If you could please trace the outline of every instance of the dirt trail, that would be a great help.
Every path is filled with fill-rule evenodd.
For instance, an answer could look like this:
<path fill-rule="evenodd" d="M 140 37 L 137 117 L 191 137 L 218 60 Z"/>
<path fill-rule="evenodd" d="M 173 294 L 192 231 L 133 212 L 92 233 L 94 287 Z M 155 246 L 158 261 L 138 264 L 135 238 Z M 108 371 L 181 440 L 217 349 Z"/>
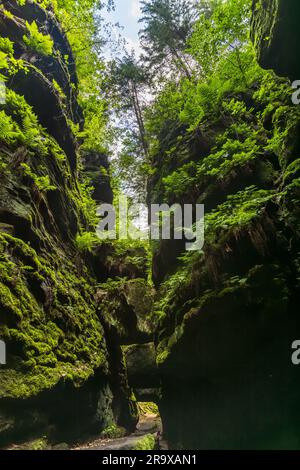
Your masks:
<path fill-rule="evenodd" d="M 142 416 L 137 426 L 137 430 L 132 434 L 126 437 L 117 439 L 111 439 L 107 440 L 99 439 L 91 442 L 83 446 L 78 447 L 73 450 L 133 450 L 138 442 L 145 436 L 149 434 L 156 434 L 162 430 L 161 421 L 159 417 L 155 415 L 149 414 L 145 416 Z"/>

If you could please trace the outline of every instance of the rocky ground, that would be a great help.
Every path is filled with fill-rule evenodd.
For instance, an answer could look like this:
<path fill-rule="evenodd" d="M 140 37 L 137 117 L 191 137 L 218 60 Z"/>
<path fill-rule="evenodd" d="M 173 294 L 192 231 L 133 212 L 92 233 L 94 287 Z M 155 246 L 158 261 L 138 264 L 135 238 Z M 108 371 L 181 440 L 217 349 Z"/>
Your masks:
<path fill-rule="evenodd" d="M 143 438 L 150 436 L 154 436 L 156 441 L 162 431 L 162 425 L 160 417 L 154 414 L 146 414 L 148 415 L 142 416 L 138 424 L 135 432 L 123 438 L 115 439 L 97 439 L 81 445 L 75 447 L 73 450 L 134 450 L 139 444 Z"/>

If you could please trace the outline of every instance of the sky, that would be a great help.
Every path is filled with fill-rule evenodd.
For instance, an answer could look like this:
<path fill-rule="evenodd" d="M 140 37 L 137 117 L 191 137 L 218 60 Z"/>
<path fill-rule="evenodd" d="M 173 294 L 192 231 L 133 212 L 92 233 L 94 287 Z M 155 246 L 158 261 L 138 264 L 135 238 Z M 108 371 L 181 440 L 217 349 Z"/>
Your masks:
<path fill-rule="evenodd" d="M 115 0 L 115 10 L 109 13 L 105 13 L 105 19 L 110 22 L 114 24 L 119 23 L 124 29 L 120 31 L 122 35 L 126 40 L 128 44 L 127 48 L 129 52 L 134 49 L 138 56 L 141 51 L 140 47 L 139 42 L 138 32 L 141 26 L 138 22 L 141 15 L 140 6 L 140 0 Z"/>

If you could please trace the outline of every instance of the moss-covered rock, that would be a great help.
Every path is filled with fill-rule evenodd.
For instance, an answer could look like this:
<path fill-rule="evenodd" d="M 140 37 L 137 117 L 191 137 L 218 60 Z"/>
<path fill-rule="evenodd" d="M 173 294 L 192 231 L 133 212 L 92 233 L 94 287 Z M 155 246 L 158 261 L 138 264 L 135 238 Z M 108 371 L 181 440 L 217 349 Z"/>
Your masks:
<path fill-rule="evenodd" d="M 275 70 L 278 75 L 287 76 L 293 80 L 299 79 L 300 73 L 299 61 L 294 51 L 298 48 L 300 37 L 298 22 L 300 11 L 299 1 L 295 0 L 253 0 L 252 34 L 252 38 L 256 48 L 259 62 L 262 67 Z"/>
<path fill-rule="evenodd" d="M 151 434 L 144 436 L 141 440 L 137 442 L 133 450 L 139 450 L 143 451 L 150 450 L 150 451 L 155 449 L 156 441 L 155 436 Z"/>
<path fill-rule="evenodd" d="M 118 439 L 126 436 L 126 430 L 123 428 L 119 427 L 114 424 L 113 424 L 109 426 L 102 431 L 101 436 L 104 439 Z"/>
<path fill-rule="evenodd" d="M 104 284 L 99 285 L 97 290 L 96 297 L 99 313 L 105 322 L 115 329 L 119 338 L 120 344 L 126 344 L 145 343 L 152 339 L 155 327 L 152 315 L 152 308 L 154 300 L 154 291 L 151 285 L 144 279 L 139 279 L 127 280 L 126 278 L 119 280 L 109 280 Z"/>
<path fill-rule="evenodd" d="M 156 352 L 154 343 L 150 343 L 146 344 L 139 344 L 122 347 L 125 356 L 129 383 L 131 387 L 142 389 L 154 389 L 155 387 L 159 387 L 159 380 L 158 371 L 156 365 Z"/>
<path fill-rule="evenodd" d="M 0 105 L 0 337 L 7 345 L 7 365 L 0 368 L 0 443 L 44 433 L 51 439 L 69 440 L 87 432 L 99 432 L 116 420 L 131 430 L 137 420 L 136 405 L 132 403 L 121 354 L 112 354 L 109 335 L 98 313 L 95 297 L 96 283 L 94 272 L 76 241 L 83 233 L 93 232 L 96 221 L 96 203 L 92 198 L 87 177 L 81 172 L 79 144 L 73 131 L 82 129 L 83 123 L 82 112 L 77 101 L 78 82 L 73 54 L 69 43 L 51 9 L 32 1 L 20 2 L 13 0 L 0 5 L 0 48 L 3 67 L 0 71 L 6 82 L 6 101 Z"/>
<path fill-rule="evenodd" d="M 238 93 L 226 93 L 216 112 L 201 123 L 199 132 L 189 134 L 174 121 L 171 131 L 158 142 L 153 164 L 156 171 L 149 186 L 149 202 L 205 204 L 205 244 L 201 252 L 184 252 L 184 243 L 173 240 L 154 245 L 154 279 L 159 288 L 154 308 L 159 324 L 157 329 L 156 358 L 162 385 L 160 407 L 165 433 L 172 448 L 185 449 L 299 448 L 297 426 L 300 410 L 295 391 L 299 386 L 299 376 L 291 362 L 291 345 L 300 330 L 298 310 L 300 295 L 298 264 L 300 248 L 299 235 L 299 212 L 296 202 L 299 198 L 299 179 L 297 162 L 300 150 L 299 133 L 300 120 L 299 107 L 292 105 L 290 81 L 276 78 L 272 72 L 265 74 L 246 91 Z M 172 149 L 172 159 L 168 158 L 168 149 Z"/>

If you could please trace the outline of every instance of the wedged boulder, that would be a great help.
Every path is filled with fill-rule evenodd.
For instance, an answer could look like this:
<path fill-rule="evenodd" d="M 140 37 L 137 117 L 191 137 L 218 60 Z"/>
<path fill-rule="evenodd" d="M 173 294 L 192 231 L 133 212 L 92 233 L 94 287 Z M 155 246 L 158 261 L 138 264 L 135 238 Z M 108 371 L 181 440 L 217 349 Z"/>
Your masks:
<path fill-rule="evenodd" d="M 260 65 L 264 68 L 268 69 L 272 69 L 280 76 L 286 76 L 293 80 L 300 79 L 300 66 L 298 56 L 295 52 L 299 49 L 300 39 L 299 21 L 300 13 L 300 5 L 298 0 L 253 0 L 252 34 L 252 39 L 256 48 Z"/>
<path fill-rule="evenodd" d="M 119 281 L 111 281 L 98 287 L 96 294 L 96 299 L 100 318 L 107 324 L 115 330 L 121 344 L 146 343 L 152 339 L 154 331 L 154 325 L 152 315 L 152 309 L 154 298 L 154 292 L 152 287 L 143 279 L 138 279 L 128 280 L 124 279 Z"/>
<path fill-rule="evenodd" d="M 153 389 L 159 387 L 160 382 L 156 362 L 156 352 L 154 343 L 149 343 L 147 344 L 137 344 L 123 347 L 123 351 L 125 355 L 129 385 L 135 389 Z"/>
<path fill-rule="evenodd" d="M 158 387 L 156 388 L 139 388 L 141 389 L 136 388 L 134 389 L 134 393 L 136 398 L 138 402 L 143 403 L 143 402 L 148 403 L 159 403 L 160 399 L 160 388 Z"/>
<path fill-rule="evenodd" d="M 126 278 L 130 280 L 139 279 L 146 279 L 148 275 L 149 257 L 147 252 L 143 246 L 137 247 L 121 247 L 121 250 L 112 242 L 106 241 L 98 243 L 94 246 L 90 253 L 87 254 L 87 260 L 91 266 L 95 276 L 99 283 L 105 283 L 107 279 L 122 278 Z"/>

